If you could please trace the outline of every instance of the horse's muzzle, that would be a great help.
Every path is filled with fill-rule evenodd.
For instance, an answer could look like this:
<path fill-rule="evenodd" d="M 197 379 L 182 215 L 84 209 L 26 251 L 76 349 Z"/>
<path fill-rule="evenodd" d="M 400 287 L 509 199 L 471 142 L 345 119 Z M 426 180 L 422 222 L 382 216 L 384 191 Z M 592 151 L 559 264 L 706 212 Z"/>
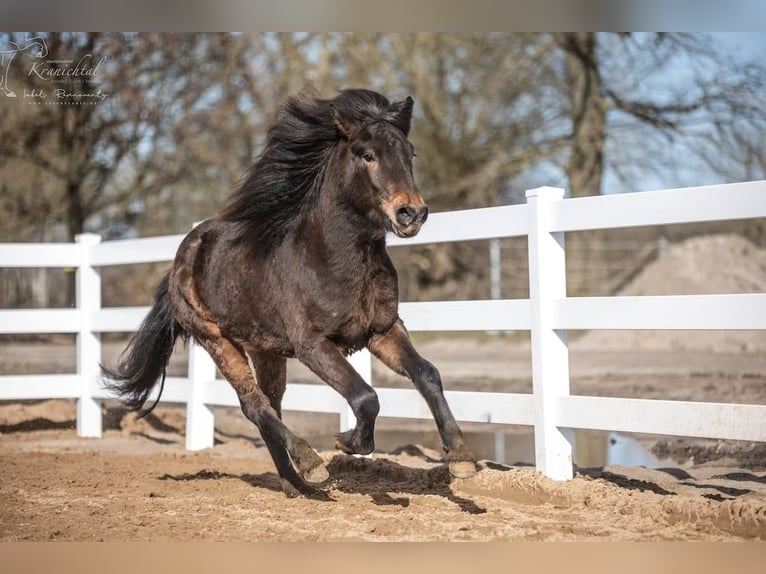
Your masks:
<path fill-rule="evenodd" d="M 422 225 L 426 220 L 428 216 L 428 208 L 425 204 L 419 207 L 407 204 L 397 208 L 395 214 L 395 221 L 392 221 L 392 227 L 395 234 L 402 238 L 412 237 L 418 233 Z"/>

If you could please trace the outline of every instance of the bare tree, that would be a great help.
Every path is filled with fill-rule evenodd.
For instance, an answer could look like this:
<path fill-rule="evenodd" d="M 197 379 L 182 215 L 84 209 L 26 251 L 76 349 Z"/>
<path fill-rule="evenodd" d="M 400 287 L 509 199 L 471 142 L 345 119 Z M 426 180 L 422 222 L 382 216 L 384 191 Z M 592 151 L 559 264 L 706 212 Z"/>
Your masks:
<path fill-rule="evenodd" d="M 763 92 L 766 70 L 761 62 L 734 62 L 718 49 L 708 36 L 697 34 L 603 34 L 583 32 L 555 34 L 556 43 L 564 55 L 566 64 L 563 83 L 568 102 L 572 141 L 566 167 L 571 196 L 599 195 L 610 148 L 615 152 L 613 164 L 641 156 L 652 159 L 641 165 L 659 167 L 667 153 L 647 151 L 646 141 L 654 142 L 654 147 L 669 150 L 673 142 L 683 141 L 686 149 L 707 160 L 712 170 L 727 171 L 711 153 L 711 148 L 723 149 L 737 139 L 732 129 L 749 131 L 766 121 L 766 109 Z M 619 138 L 637 133 L 645 145 L 631 150 L 619 144 Z M 752 153 L 746 150 L 740 146 L 738 152 Z"/>
<path fill-rule="evenodd" d="M 104 229 L 111 219 L 130 218 L 132 211 L 141 210 L 140 203 L 162 194 L 169 186 L 192 178 L 202 159 L 204 165 L 205 144 L 198 144 L 197 133 L 206 131 L 205 119 L 212 125 L 227 116 L 228 108 L 212 117 L 204 110 L 218 101 L 223 86 L 218 81 L 231 55 L 220 47 L 226 36 L 138 34 L 76 34 L 54 33 L 44 36 L 49 52 L 45 62 L 20 62 L 13 70 L 27 97 L 18 101 L 3 123 L 0 180 L 10 207 L 16 211 L 18 225 L 5 233 L 20 232 L 36 223 L 62 223 L 68 239 L 85 230 L 88 219 L 99 217 L 92 226 Z M 29 183 L 20 185 L 15 175 L 24 173 Z M 44 187 L 44 194 L 30 193 L 29 187 Z M 79 66 L 84 73 L 72 75 L 72 67 Z M 58 78 L 70 78 L 65 84 Z"/>

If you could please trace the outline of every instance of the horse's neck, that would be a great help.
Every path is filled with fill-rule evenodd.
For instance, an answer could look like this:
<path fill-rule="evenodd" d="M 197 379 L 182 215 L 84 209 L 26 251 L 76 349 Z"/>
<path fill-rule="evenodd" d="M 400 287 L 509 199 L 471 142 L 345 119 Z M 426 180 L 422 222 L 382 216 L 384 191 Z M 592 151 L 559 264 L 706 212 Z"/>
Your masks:
<path fill-rule="evenodd" d="M 334 258 L 338 257 L 349 260 L 369 262 L 371 258 L 378 256 L 381 250 L 385 248 L 385 234 L 371 226 L 363 217 L 356 213 L 348 214 L 338 210 L 332 219 L 323 221 L 320 227 L 324 244 L 333 254 Z"/>
<path fill-rule="evenodd" d="M 385 233 L 378 229 L 353 207 L 338 199 L 339 195 L 337 190 L 323 190 L 323 195 L 313 213 L 309 216 L 310 224 L 321 237 L 321 242 L 329 263 L 334 267 L 339 266 L 351 269 L 362 266 L 368 267 L 377 259 L 385 256 Z"/>

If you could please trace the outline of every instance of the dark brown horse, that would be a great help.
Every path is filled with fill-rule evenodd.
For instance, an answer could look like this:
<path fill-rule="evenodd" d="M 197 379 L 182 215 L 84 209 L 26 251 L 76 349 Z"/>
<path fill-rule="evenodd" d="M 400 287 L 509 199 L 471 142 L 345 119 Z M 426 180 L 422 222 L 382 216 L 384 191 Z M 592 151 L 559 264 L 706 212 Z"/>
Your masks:
<path fill-rule="evenodd" d="M 408 139 L 413 102 L 411 98 L 392 103 L 377 93 L 366 90 L 344 90 L 331 101 L 305 94 L 288 99 L 271 126 L 264 151 L 219 216 L 201 223 L 182 241 L 171 269 L 159 286 L 152 309 L 113 371 L 105 369 L 110 385 L 133 409 L 140 409 L 158 380 L 162 377 L 176 337 L 192 337 L 206 349 L 238 395 L 244 415 L 257 426 L 275 464 L 286 495 L 314 492 L 306 483 L 321 483 L 329 477 L 323 462 L 307 442 L 290 431 L 281 421 L 281 402 L 286 384 L 286 358 L 296 357 L 347 400 L 357 420 L 356 427 L 337 436 L 337 448 L 346 453 L 368 454 L 374 450 L 374 424 L 380 408 L 377 395 L 343 357 L 365 347 L 394 371 L 411 379 L 429 405 L 438 427 L 451 473 L 461 479 L 475 474 L 475 464 L 444 397 L 438 370 L 416 352 L 398 313 L 397 274 L 386 251 L 385 234 L 389 230 L 401 237 L 415 236 L 429 213 L 411 172 L 414 148 Z"/>

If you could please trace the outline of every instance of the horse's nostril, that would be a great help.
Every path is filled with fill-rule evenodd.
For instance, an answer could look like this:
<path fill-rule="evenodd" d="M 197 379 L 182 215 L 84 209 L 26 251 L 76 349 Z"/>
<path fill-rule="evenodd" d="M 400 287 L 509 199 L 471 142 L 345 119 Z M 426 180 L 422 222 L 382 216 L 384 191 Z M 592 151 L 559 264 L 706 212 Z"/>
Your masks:
<path fill-rule="evenodd" d="M 408 205 L 406 205 L 401 207 L 396 210 L 396 219 L 398 224 L 405 226 L 409 225 L 417 218 L 417 213 L 415 209 Z"/>
<path fill-rule="evenodd" d="M 424 206 L 419 210 L 417 218 L 418 222 L 422 224 L 423 223 L 427 220 L 429 211 L 428 206 Z"/>

